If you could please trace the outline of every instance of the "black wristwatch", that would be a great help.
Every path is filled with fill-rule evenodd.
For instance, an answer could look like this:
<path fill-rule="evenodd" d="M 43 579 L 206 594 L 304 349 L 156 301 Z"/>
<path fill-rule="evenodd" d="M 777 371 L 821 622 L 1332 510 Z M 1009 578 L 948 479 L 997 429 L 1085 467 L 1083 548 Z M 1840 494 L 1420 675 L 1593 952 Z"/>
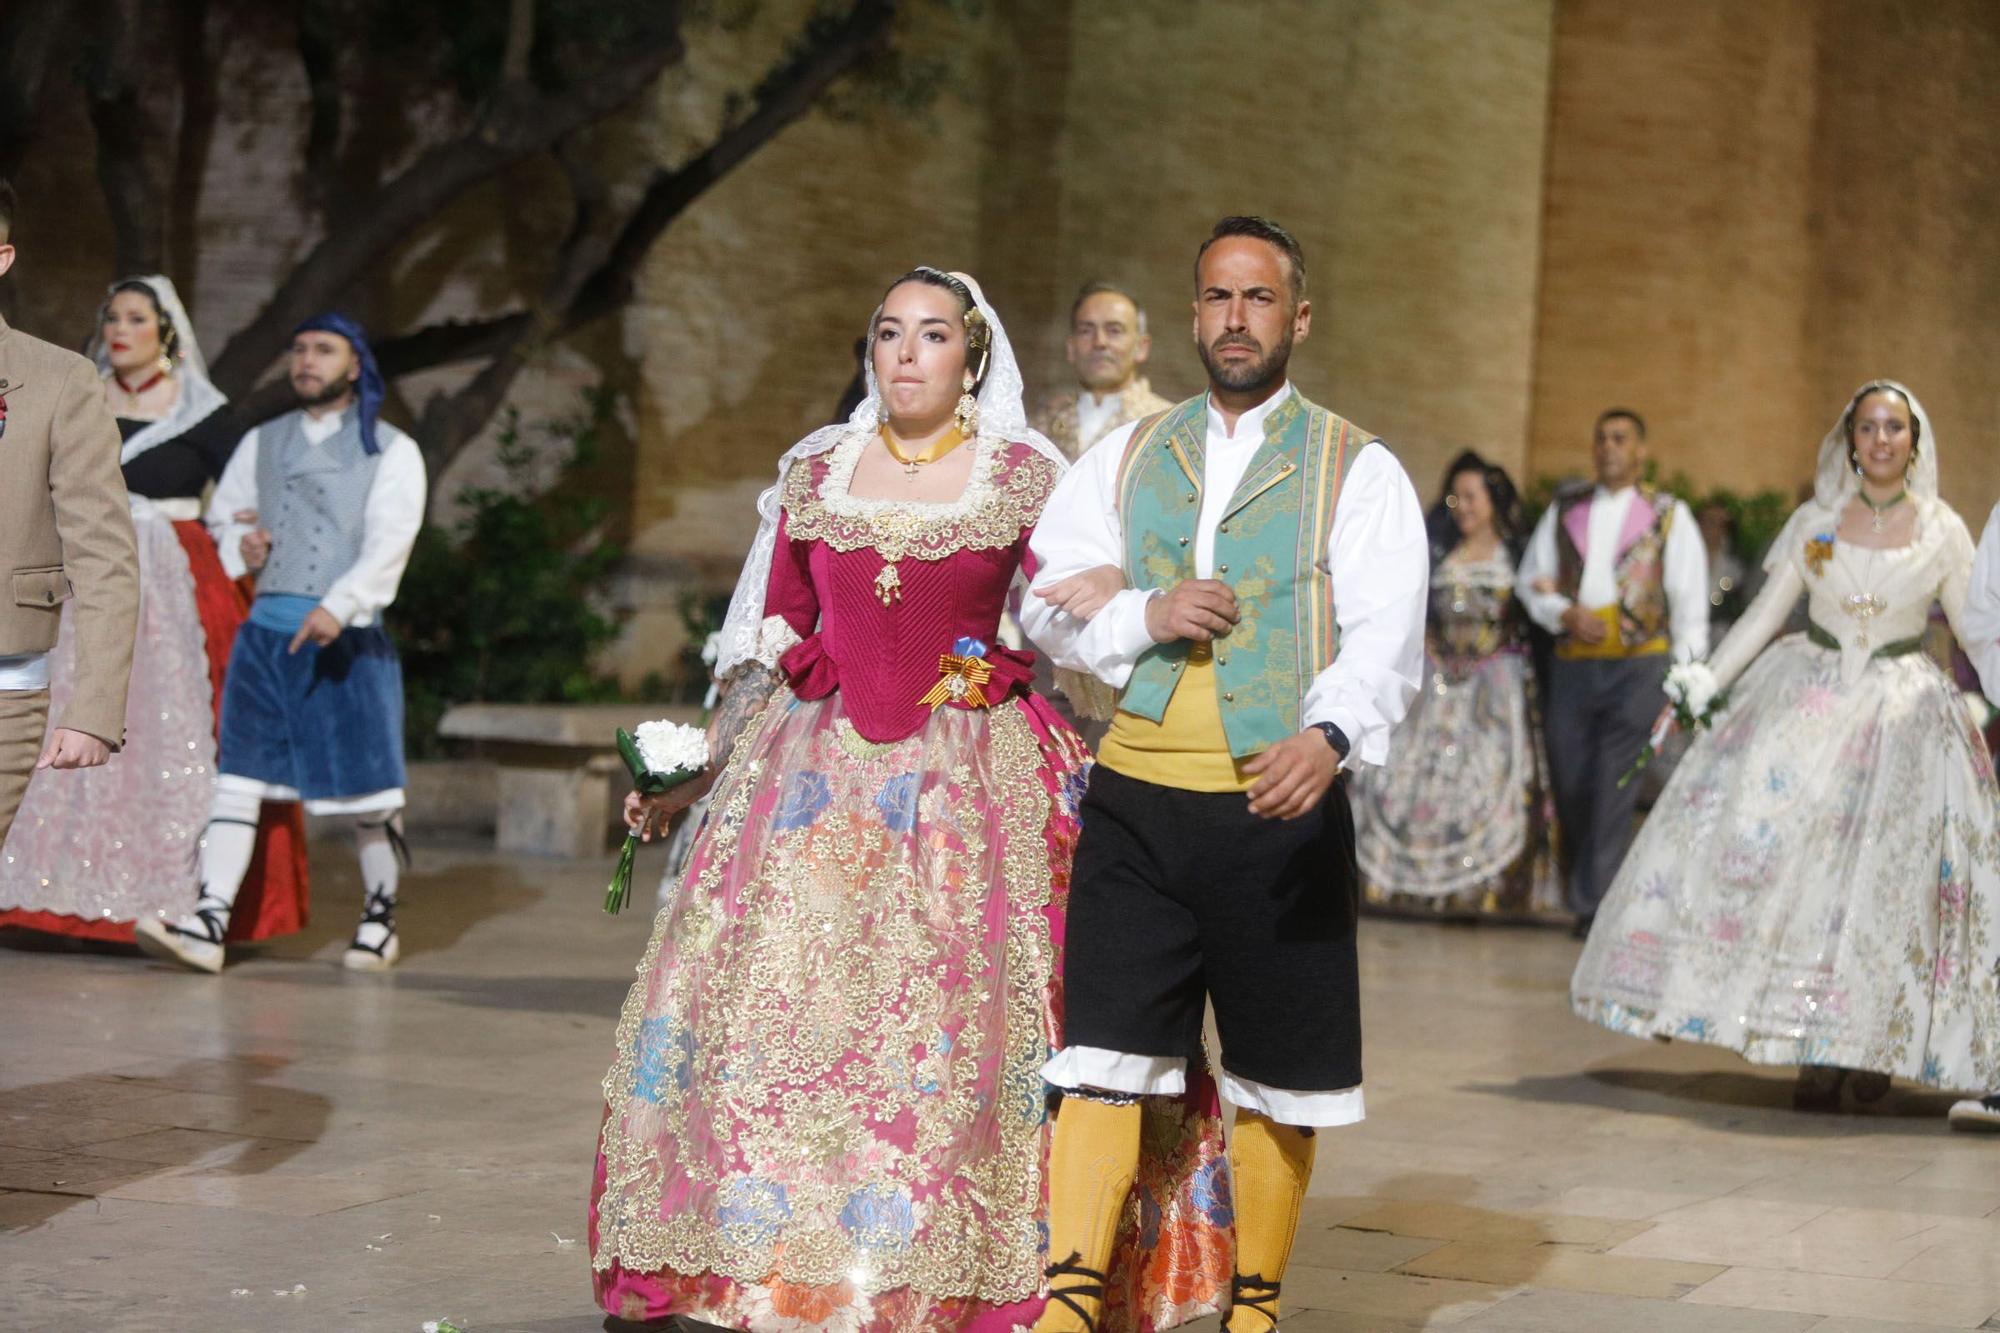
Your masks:
<path fill-rule="evenodd" d="M 1340 761 L 1344 764 L 1351 750 L 1351 744 L 1343 731 L 1336 725 L 1330 722 L 1311 723 L 1311 729 L 1318 731 L 1336 753 Z"/>

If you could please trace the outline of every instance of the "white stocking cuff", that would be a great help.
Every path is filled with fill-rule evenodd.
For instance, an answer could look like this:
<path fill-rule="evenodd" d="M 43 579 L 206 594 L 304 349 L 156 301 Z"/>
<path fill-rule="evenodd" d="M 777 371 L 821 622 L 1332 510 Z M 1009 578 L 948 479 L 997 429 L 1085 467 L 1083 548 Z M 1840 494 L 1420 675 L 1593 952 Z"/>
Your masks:
<path fill-rule="evenodd" d="M 1044 1065 L 1042 1075 L 1049 1084 L 1062 1089 L 1094 1088 L 1136 1095 L 1180 1095 L 1186 1090 L 1185 1059 L 1177 1057 L 1145 1056 L 1086 1046 L 1066 1046 Z"/>
<path fill-rule="evenodd" d="M 1235 1106 L 1257 1112 L 1282 1125 L 1321 1128 L 1336 1127 L 1358 1123 L 1365 1119 L 1363 1088 L 1359 1085 L 1343 1090 L 1306 1092 L 1274 1088 L 1230 1074 L 1226 1069 L 1220 1075 L 1220 1088 L 1224 1098 Z"/>

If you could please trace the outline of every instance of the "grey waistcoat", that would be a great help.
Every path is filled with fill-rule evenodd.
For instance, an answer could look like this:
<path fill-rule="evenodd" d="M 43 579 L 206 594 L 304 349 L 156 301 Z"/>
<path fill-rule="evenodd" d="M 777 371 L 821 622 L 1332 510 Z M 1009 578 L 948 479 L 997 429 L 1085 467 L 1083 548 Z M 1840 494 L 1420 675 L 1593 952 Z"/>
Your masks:
<path fill-rule="evenodd" d="M 367 454 L 361 442 L 358 411 L 350 409 L 338 432 L 315 445 L 303 434 L 304 412 L 294 410 L 259 429 L 257 471 L 260 524 L 272 534 L 271 554 L 258 582 L 259 592 L 321 597 L 358 560 L 364 543 L 366 503 L 382 456 Z"/>

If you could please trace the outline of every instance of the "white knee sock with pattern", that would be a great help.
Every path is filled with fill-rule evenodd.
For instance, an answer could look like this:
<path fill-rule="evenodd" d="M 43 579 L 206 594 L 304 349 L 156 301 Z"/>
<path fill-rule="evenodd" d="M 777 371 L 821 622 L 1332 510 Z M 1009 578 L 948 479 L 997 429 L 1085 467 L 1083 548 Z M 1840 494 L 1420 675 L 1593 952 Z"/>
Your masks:
<path fill-rule="evenodd" d="M 259 795 L 230 787 L 225 779 L 215 790 L 199 856 L 202 898 L 226 912 L 233 906 L 252 859 L 262 803 Z"/>
<path fill-rule="evenodd" d="M 400 864 L 396 843 L 400 841 L 400 812 L 385 814 L 373 813 L 358 817 L 355 826 L 355 838 L 364 890 L 364 916 L 354 938 L 356 944 L 377 950 L 394 929 L 393 912 L 399 892 Z"/>

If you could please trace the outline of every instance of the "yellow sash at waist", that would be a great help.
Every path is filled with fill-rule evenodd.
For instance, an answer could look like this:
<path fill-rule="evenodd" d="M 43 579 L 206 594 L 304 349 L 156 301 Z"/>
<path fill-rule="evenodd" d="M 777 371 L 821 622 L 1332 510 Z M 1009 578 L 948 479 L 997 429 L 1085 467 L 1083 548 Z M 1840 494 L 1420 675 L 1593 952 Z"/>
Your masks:
<path fill-rule="evenodd" d="M 1614 605 L 1591 609 L 1587 612 L 1604 623 L 1608 631 L 1604 640 L 1596 644 L 1589 644 L 1572 635 L 1563 636 L 1555 645 L 1555 655 L 1562 660 L 1617 660 L 1666 654 L 1671 650 L 1668 636 L 1659 635 L 1640 643 L 1628 646 L 1623 639 L 1620 608 Z"/>
<path fill-rule="evenodd" d="M 1230 755 L 1211 647 L 1201 643 L 1186 658 L 1181 678 L 1160 721 L 1155 723 L 1121 710 L 1116 713 L 1098 752 L 1097 761 L 1124 776 L 1182 790 L 1201 792 L 1245 791 L 1254 781 Z"/>

